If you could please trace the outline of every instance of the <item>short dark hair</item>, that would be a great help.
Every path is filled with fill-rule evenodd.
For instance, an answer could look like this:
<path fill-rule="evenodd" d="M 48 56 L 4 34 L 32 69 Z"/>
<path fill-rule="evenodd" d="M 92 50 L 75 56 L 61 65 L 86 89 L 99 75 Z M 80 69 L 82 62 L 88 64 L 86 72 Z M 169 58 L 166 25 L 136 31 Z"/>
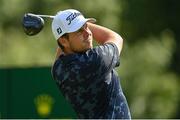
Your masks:
<path fill-rule="evenodd" d="M 64 46 L 58 41 L 60 40 L 57 40 L 57 43 L 59 47 L 63 50 L 64 50 Z M 63 37 L 67 39 L 69 39 L 69 34 L 67 33 L 64 34 L 60 37 Z"/>
<path fill-rule="evenodd" d="M 64 34 L 60 37 L 66 37 L 64 38 L 69 39 L 69 34 L 67 33 Z"/>

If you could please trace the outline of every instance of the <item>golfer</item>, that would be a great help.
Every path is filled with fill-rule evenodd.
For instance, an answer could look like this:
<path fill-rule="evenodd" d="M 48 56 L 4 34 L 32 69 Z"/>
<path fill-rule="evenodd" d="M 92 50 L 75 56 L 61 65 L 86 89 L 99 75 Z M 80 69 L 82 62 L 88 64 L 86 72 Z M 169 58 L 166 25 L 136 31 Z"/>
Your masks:
<path fill-rule="evenodd" d="M 67 101 L 71 104 L 76 113 L 78 118 L 105 119 L 131 119 L 130 113 L 126 99 L 124 95 L 120 84 L 120 80 L 117 73 L 114 69 L 119 66 L 119 59 L 123 44 L 123 40 L 120 35 L 113 31 L 107 28 L 94 24 L 95 19 L 91 18 L 85 18 L 79 11 L 72 9 L 66 9 L 68 10 L 61 11 L 56 14 L 52 22 L 52 31 L 59 46 L 57 49 L 56 59 L 54 64 L 52 68 L 52 75 L 56 82 L 59 89 L 64 96 Z M 93 48 L 92 40 L 94 40 L 100 45 Z"/>

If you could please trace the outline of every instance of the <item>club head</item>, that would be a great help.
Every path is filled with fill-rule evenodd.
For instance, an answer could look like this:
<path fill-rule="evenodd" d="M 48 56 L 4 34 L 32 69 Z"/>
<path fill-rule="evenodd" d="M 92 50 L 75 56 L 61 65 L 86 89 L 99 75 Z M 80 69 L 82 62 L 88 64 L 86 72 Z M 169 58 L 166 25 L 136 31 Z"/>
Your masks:
<path fill-rule="evenodd" d="M 42 30 L 44 25 L 44 21 L 41 17 L 37 16 L 34 16 L 30 14 L 25 14 L 23 18 L 23 23 L 22 21 L 24 31 L 27 35 L 32 36 L 37 34 Z"/>

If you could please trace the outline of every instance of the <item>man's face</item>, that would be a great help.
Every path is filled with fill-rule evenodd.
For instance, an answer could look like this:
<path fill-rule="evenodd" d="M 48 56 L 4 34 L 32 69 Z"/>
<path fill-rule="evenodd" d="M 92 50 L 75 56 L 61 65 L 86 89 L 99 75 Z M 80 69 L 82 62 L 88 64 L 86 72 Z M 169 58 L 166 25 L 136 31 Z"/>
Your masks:
<path fill-rule="evenodd" d="M 92 42 L 93 36 L 92 38 L 92 33 L 88 27 L 88 25 L 86 22 L 78 31 L 71 33 L 67 34 L 69 35 L 69 40 L 68 38 L 69 44 L 69 49 L 73 52 L 83 52 L 93 47 Z"/>

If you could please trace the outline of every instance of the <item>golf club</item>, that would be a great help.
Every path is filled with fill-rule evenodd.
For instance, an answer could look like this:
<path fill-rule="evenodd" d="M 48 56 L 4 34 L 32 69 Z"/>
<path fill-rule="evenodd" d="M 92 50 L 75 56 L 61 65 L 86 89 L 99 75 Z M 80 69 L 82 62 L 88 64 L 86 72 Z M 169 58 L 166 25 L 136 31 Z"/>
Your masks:
<path fill-rule="evenodd" d="M 30 13 L 27 13 L 27 15 L 32 16 L 43 17 L 48 18 L 52 18 L 53 20 L 54 16 L 48 15 L 38 15 Z"/>
<path fill-rule="evenodd" d="M 46 18 L 50 18 L 53 19 L 54 17 L 55 16 L 47 15 L 38 15 L 30 13 L 26 13 L 23 18 L 23 21 L 22 22 L 24 31 L 27 35 L 32 36 L 37 34 L 43 29 L 44 25 L 44 19 L 42 17 Z"/>

